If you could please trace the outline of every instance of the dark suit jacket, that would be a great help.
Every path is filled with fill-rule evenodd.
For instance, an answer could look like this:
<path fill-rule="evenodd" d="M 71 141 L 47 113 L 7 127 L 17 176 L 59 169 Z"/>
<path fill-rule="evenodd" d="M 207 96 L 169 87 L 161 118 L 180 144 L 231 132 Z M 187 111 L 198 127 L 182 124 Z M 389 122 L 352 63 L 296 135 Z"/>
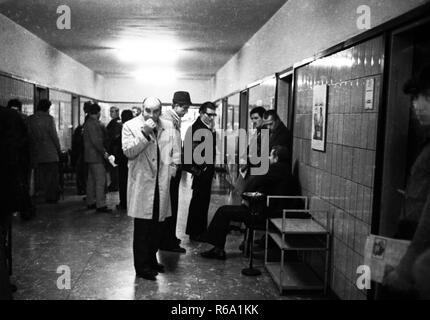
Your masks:
<path fill-rule="evenodd" d="M 116 118 L 111 120 L 108 124 L 106 128 L 108 141 L 108 152 L 116 157 L 118 156 L 121 150 L 121 140 L 122 124 L 120 118 Z"/>
<path fill-rule="evenodd" d="M 94 119 L 90 117 L 85 123 L 83 129 L 84 151 L 84 158 L 86 163 L 105 163 L 104 153 L 106 152 L 106 130 L 104 126 L 99 121 Z"/>
<path fill-rule="evenodd" d="M 215 132 L 213 132 L 203 123 L 199 117 L 188 130 L 185 139 L 184 144 L 189 144 L 192 140 L 192 153 L 190 154 L 191 151 L 189 147 L 184 146 L 184 159 L 192 157 L 192 163 L 188 164 L 184 163 L 183 169 L 186 171 L 191 172 L 194 176 L 192 188 L 195 189 L 202 185 L 211 184 L 215 168 L 216 148 L 216 136 Z M 202 164 L 197 164 L 193 156 L 195 148 L 199 146 L 200 144 L 205 143 L 205 138 L 204 136 L 200 139 L 196 141 L 193 141 L 194 133 L 199 130 L 203 130 L 212 136 L 212 144 L 211 146 L 213 154 L 213 157 L 210 162 L 205 162 Z M 203 151 L 202 156 L 204 159 L 205 151 Z"/>
<path fill-rule="evenodd" d="M 276 145 L 284 146 L 290 149 L 290 130 L 285 126 L 283 122 L 280 122 L 280 123 L 276 129 L 273 133 L 271 133 L 269 140 L 269 150 L 271 150 L 273 146 L 278 146 Z"/>
<path fill-rule="evenodd" d="M 13 110 L 0 107 L 0 198 L 1 207 L 0 214 L 5 215 L 21 210 L 24 203 L 25 192 L 29 192 L 24 188 L 27 177 L 27 173 L 29 169 L 29 149 L 27 130 L 24 122 L 18 113 Z"/>
<path fill-rule="evenodd" d="M 291 174 L 288 164 L 284 163 L 275 163 L 270 165 L 268 172 L 264 175 L 254 176 L 250 176 L 249 181 L 245 184 L 244 192 L 260 192 L 266 195 L 280 195 L 291 196 L 300 195 L 297 181 Z M 264 216 L 269 217 L 278 217 L 282 215 L 282 209 L 295 208 L 301 207 L 300 201 L 294 201 L 276 200 L 271 203 L 270 208 L 266 208 L 265 204 L 266 201 L 262 202 L 258 208 L 259 212 L 263 213 Z"/>
<path fill-rule="evenodd" d="M 36 113 L 28 117 L 28 128 L 32 146 L 32 155 L 34 164 L 45 163 L 58 162 L 61 149 L 59 140 L 56 129 L 54 118 L 47 112 L 37 111 Z"/>

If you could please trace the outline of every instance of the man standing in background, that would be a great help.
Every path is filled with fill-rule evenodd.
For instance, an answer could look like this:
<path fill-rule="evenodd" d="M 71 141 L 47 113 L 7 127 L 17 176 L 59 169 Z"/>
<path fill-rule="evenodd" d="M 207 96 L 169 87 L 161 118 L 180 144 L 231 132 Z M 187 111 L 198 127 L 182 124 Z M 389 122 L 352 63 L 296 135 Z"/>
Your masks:
<path fill-rule="evenodd" d="M 121 121 L 119 115 L 119 108 L 112 106 L 110 109 L 110 115 L 112 120 L 109 123 L 106 128 L 108 137 L 108 153 L 115 155 L 119 154 L 119 151 L 121 147 L 121 134 L 122 126 Z M 118 191 L 119 187 L 118 176 L 118 167 L 109 166 L 109 172 L 111 181 L 108 187 L 108 192 L 113 192 Z"/>
<path fill-rule="evenodd" d="M 84 160 L 84 150 L 83 131 L 83 127 L 85 122 L 88 118 L 89 109 L 92 103 L 90 101 L 86 101 L 83 107 L 83 111 L 85 115 L 84 123 L 77 126 L 73 134 L 72 141 L 72 165 L 75 169 L 76 176 L 77 194 L 80 195 L 86 195 L 86 182 L 88 174 L 88 169 L 86 164 Z"/>
<path fill-rule="evenodd" d="M 27 124 L 28 116 L 22 112 L 22 102 L 18 99 L 12 99 L 8 101 L 7 108 L 11 109 L 16 111 L 24 122 L 25 126 L 22 130 L 25 130 L 25 138 L 21 146 L 22 148 L 21 153 L 23 162 L 20 165 L 22 169 L 21 171 L 23 174 L 22 180 L 24 192 L 22 202 L 23 200 L 22 207 L 23 208 L 20 212 L 21 219 L 26 220 L 30 220 L 35 216 L 36 212 L 36 208 L 31 197 L 31 177 L 32 173 L 30 157 L 30 138 L 28 132 L 28 128 Z"/>
<path fill-rule="evenodd" d="M 134 106 L 132 107 L 133 117 L 136 117 L 140 115 L 142 111 L 140 107 L 136 106 Z"/>
<path fill-rule="evenodd" d="M 99 121 L 101 108 L 98 104 L 94 103 L 89 107 L 89 116 L 84 125 L 83 131 L 84 145 L 84 155 L 85 161 L 88 165 L 87 194 L 86 200 L 88 209 L 96 209 L 97 212 L 111 212 L 111 209 L 108 209 L 106 205 L 106 195 L 105 191 L 106 179 L 106 173 L 105 164 L 109 157 L 104 145 L 105 137 L 105 130 L 103 126 Z"/>
<path fill-rule="evenodd" d="M 27 172 L 22 164 L 28 162 L 28 156 L 27 152 L 23 152 L 28 146 L 26 129 L 24 122 L 17 112 L 11 110 L 0 106 L 0 188 L 0 201 L 1 205 L 0 216 L 0 300 L 8 300 L 12 299 L 12 287 L 9 281 L 9 274 L 12 264 L 11 257 L 12 257 L 10 244 L 11 220 L 13 212 L 22 210 L 24 203 L 23 198 L 28 197 L 28 191 L 24 186 Z"/>
<path fill-rule="evenodd" d="M 60 193 L 59 178 L 59 157 L 61 153 L 60 143 L 58 137 L 54 118 L 48 113 L 52 103 L 46 99 L 41 99 L 38 104 L 36 113 L 28 117 L 28 128 L 31 141 L 32 158 L 32 162 L 36 167 L 37 173 L 44 192 L 45 201 L 48 203 L 58 203 Z"/>
<path fill-rule="evenodd" d="M 216 105 L 211 102 L 206 102 L 201 105 L 199 109 L 200 115 L 187 132 L 185 140 L 184 153 L 184 160 L 191 158 L 191 163 L 190 170 L 193 175 L 193 180 L 192 187 L 193 193 L 189 208 L 186 230 L 186 234 L 188 234 L 191 241 L 202 241 L 201 235 L 207 231 L 208 211 L 210 202 L 212 181 L 215 172 L 216 142 L 216 135 L 214 129 L 214 120 L 216 116 Z M 196 148 L 201 145 L 207 146 L 200 155 L 203 161 L 197 162 L 194 153 Z M 212 155 L 206 154 L 206 150 Z"/>
<path fill-rule="evenodd" d="M 186 252 L 185 248 L 180 247 L 181 240 L 177 238 L 176 233 L 178 206 L 179 186 L 183 172 L 179 166 L 175 177 L 172 177 L 170 184 L 170 196 L 171 200 L 172 216 L 166 219 L 163 230 L 163 235 L 160 247 L 161 250 L 182 253 Z M 179 91 L 174 93 L 172 104 L 172 108 L 167 110 L 164 114 L 162 118 L 171 122 L 172 123 L 177 134 L 177 141 L 178 149 L 182 151 L 181 130 L 180 132 L 181 124 L 181 118 L 187 113 L 190 106 L 192 104 L 189 93 L 184 91 Z"/>

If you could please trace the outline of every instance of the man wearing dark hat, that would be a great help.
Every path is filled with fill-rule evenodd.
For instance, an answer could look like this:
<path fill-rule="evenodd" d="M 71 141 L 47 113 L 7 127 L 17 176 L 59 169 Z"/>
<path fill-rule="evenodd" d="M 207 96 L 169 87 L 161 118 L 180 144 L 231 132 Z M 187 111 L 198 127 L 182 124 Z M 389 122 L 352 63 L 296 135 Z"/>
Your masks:
<path fill-rule="evenodd" d="M 160 247 L 161 250 L 182 253 L 186 252 L 185 248 L 180 247 L 180 240 L 176 236 L 176 230 L 178 206 L 179 186 L 182 175 L 182 171 L 179 167 L 175 177 L 172 177 L 170 184 L 170 196 L 171 200 L 172 216 L 166 219 L 164 226 L 162 240 Z M 179 148 L 182 149 L 181 132 L 180 133 L 181 122 L 181 118 L 187 113 L 190 106 L 192 104 L 189 93 L 185 91 L 178 91 L 174 93 L 172 104 L 172 108 L 167 110 L 163 115 L 163 119 L 172 122 L 174 127 L 177 132 L 177 143 Z"/>

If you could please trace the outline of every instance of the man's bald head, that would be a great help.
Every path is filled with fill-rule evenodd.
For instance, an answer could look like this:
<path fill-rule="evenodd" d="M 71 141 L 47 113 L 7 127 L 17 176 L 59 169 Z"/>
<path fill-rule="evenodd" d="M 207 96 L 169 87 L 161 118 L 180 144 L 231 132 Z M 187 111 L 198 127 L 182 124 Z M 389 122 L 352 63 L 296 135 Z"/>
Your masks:
<path fill-rule="evenodd" d="M 154 97 L 148 97 L 143 100 L 143 108 L 148 107 L 152 108 L 156 107 L 160 107 L 160 109 L 162 104 L 161 102 L 158 98 Z"/>
<path fill-rule="evenodd" d="M 154 97 L 148 97 L 144 99 L 143 104 L 143 116 L 145 120 L 145 121 L 150 118 L 154 121 L 156 122 L 158 121 L 161 114 L 162 103 L 161 102 L 158 98 Z"/>

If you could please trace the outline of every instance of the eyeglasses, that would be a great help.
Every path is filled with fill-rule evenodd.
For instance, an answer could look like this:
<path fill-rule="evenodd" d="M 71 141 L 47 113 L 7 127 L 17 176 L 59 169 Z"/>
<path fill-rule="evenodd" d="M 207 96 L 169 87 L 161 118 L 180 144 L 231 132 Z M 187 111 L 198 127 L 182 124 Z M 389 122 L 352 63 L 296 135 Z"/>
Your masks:
<path fill-rule="evenodd" d="M 215 117 L 218 115 L 215 113 L 209 113 L 205 112 L 205 114 L 209 117 Z"/>

